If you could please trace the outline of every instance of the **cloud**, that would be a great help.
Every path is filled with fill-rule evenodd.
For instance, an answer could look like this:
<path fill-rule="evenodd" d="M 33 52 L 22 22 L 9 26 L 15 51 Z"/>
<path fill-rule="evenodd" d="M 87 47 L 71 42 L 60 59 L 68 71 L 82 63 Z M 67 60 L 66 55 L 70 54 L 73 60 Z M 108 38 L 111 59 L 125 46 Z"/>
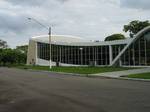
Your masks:
<path fill-rule="evenodd" d="M 7 41 L 10 46 L 14 47 L 19 44 L 27 43 L 30 37 L 38 35 L 47 34 L 47 30 L 46 30 L 34 21 L 28 21 L 26 18 L 31 17 L 36 19 L 46 26 L 52 26 L 52 34 L 71 35 L 78 36 L 82 37 L 86 39 L 95 40 L 93 39 L 100 40 L 104 40 L 105 37 L 113 33 L 117 33 L 122 32 L 122 28 L 124 24 L 126 24 L 130 21 L 135 20 L 133 19 L 145 20 L 150 18 L 149 11 L 147 10 L 138 11 L 134 9 L 130 8 L 124 8 L 120 7 L 120 4 L 124 4 L 123 0 L 119 1 L 120 0 L 43 0 L 0 0 L 0 37 Z"/>
<path fill-rule="evenodd" d="M 48 3 L 50 6 L 55 4 L 52 3 L 64 3 L 69 1 L 71 0 L 44 0 L 46 1 L 40 0 L 5 0 L 8 2 L 14 5 L 23 5 L 21 6 L 25 5 L 24 6 L 34 7 L 38 6 L 39 7 L 43 5 Z"/>
<path fill-rule="evenodd" d="M 34 6 L 38 5 L 38 6 L 42 4 L 44 2 L 41 0 L 5 0 L 8 2 L 14 5 L 27 5 Z"/>
<path fill-rule="evenodd" d="M 150 8 L 150 0 L 120 0 L 121 6 L 129 8 L 141 9 L 145 9 L 149 10 Z"/>
<path fill-rule="evenodd" d="M 22 16 L 17 15 L 13 14 L 9 14 L 6 12 L 1 12 L 0 10 L 0 25 L 1 29 L 5 30 L 6 31 L 10 31 L 10 30 L 16 33 L 24 31 L 22 30 L 27 28 L 27 26 L 25 22 L 25 18 Z"/>

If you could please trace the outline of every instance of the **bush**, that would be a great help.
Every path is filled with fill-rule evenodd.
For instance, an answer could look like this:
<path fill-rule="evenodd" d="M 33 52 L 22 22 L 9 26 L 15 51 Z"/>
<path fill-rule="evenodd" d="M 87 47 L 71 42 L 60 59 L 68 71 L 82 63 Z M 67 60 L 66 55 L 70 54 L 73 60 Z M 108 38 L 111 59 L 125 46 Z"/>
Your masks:
<path fill-rule="evenodd" d="M 26 56 L 27 58 L 26 54 L 21 52 L 21 51 L 14 49 L 0 49 L 0 65 L 4 65 L 5 67 L 5 65 L 14 64 L 25 64 L 26 62 Z"/>
<path fill-rule="evenodd" d="M 111 35 L 105 38 L 105 41 L 111 41 L 116 40 L 125 39 L 125 36 L 122 34 L 114 34 L 112 35 Z"/>

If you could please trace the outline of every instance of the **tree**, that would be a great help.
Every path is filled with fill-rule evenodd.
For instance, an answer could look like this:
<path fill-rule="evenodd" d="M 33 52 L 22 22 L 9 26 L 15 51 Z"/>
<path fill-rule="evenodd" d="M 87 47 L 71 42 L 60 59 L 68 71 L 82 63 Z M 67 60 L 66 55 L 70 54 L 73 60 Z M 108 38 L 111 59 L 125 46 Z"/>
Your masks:
<path fill-rule="evenodd" d="M 15 57 L 14 53 L 12 49 L 2 49 L 1 56 L 1 61 L 3 64 L 4 65 L 7 63 L 11 63 L 11 64 L 15 63 Z"/>
<path fill-rule="evenodd" d="M 0 39 L 0 48 L 7 48 L 8 47 L 7 42 Z"/>
<path fill-rule="evenodd" d="M 28 49 L 28 45 L 20 45 L 22 46 L 18 46 L 17 45 L 16 50 L 18 50 L 26 54 L 27 54 Z"/>
<path fill-rule="evenodd" d="M 20 64 L 25 64 L 26 63 L 27 55 L 27 54 L 23 52 L 16 49 L 14 49 L 14 51 L 16 59 L 15 63 Z"/>
<path fill-rule="evenodd" d="M 20 46 L 17 46 L 15 50 L 17 51 L 15 52 L 18 52 L 19 57 L 18 58 L 19 62 L 17 63 L 26 63 L 27 55 L 28 49 L 28 45 L 24 45 Z"/>
<path fill-rule="evenodd" d="M 133 38 L 134 36 L 135 35 L 141 30 L 148 26 L 150 26 L 150 22 L 148 21 L 149 20 L 145 21 L 133 20 L 135 21 L 131 21 L 128 25 L 124 25 L 123 31 L 128 32 L 129 32 L 130 37 Z"/>
<path fill-rule="evenodd" d="M 21 52 L 21 51 L 14 49 L 9 49 L 11 48 L 7 49 L 8 48 L 4 49 L 0 49 L 0 63 L 1 65 L 12 64 L 25 64 L 26 62 L 26 54 Z"/>
<path fill-rule="evenodd" d="M 105 41 L 111 41 L 116 40 L 125 39 L 125 36 L 122 34 L 114 34 L 112 35 L 111 35 L 105 38 Z"/>

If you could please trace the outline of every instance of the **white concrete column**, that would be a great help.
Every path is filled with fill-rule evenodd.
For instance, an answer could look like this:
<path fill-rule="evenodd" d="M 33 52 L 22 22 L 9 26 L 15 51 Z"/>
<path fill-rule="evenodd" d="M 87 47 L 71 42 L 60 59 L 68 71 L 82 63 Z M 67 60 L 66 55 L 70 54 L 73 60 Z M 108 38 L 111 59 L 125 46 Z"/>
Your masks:
<path fill-rule="evenodd" d="M 97 45 L 95 48 L 95 58 L 94 63 L 95 61 L 95 67 L 97 64 Z"/>
<path fill-rule="evenodd" d="M 62 59 L 61 52 L 61 46 L 59 46 L 59 59 L 60 57 L 59 62 L 61 63 L 62 62 L 61 59 Z"/>
<path fill-rule="evenodd" d="M 35 65 L 37 65 L 38 61 L 37 63 L 38 59 L 38 45 L 36 41 L 35 48 L 35 56 L 36 54 L 35 59 Z"/>
<path fill-rule="evenodd" d="M 113 46 L 109 45 L 109 65 L 111 65 L 112 61 L 112 47 Z"/>

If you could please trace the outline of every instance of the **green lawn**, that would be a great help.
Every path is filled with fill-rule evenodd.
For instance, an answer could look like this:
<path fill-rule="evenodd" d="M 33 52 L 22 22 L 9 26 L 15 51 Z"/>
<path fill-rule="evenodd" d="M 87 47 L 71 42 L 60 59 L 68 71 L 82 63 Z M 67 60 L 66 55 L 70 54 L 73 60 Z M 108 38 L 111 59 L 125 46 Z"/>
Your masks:
<path fill-rule="evenodd" d="M 106 72 L 119 71 L 132 69 L 134 68 L 120 67 L 52 67 L 52 70 L 51 68 L 50 70 L 48 66 L 16 66 L 17 68 L 26 69 L 41 70 L 51 71 L 58 72 L 74 73 L 79 74 L 89 74 L 102 73 Z"/>
<path fill-rule="evenodd" d="M 135 78 L 146 79 L 150 79 L 150 73 L 142 73 L 140 74 L 134 74 L 126 76 L 129 78 Z"/>

